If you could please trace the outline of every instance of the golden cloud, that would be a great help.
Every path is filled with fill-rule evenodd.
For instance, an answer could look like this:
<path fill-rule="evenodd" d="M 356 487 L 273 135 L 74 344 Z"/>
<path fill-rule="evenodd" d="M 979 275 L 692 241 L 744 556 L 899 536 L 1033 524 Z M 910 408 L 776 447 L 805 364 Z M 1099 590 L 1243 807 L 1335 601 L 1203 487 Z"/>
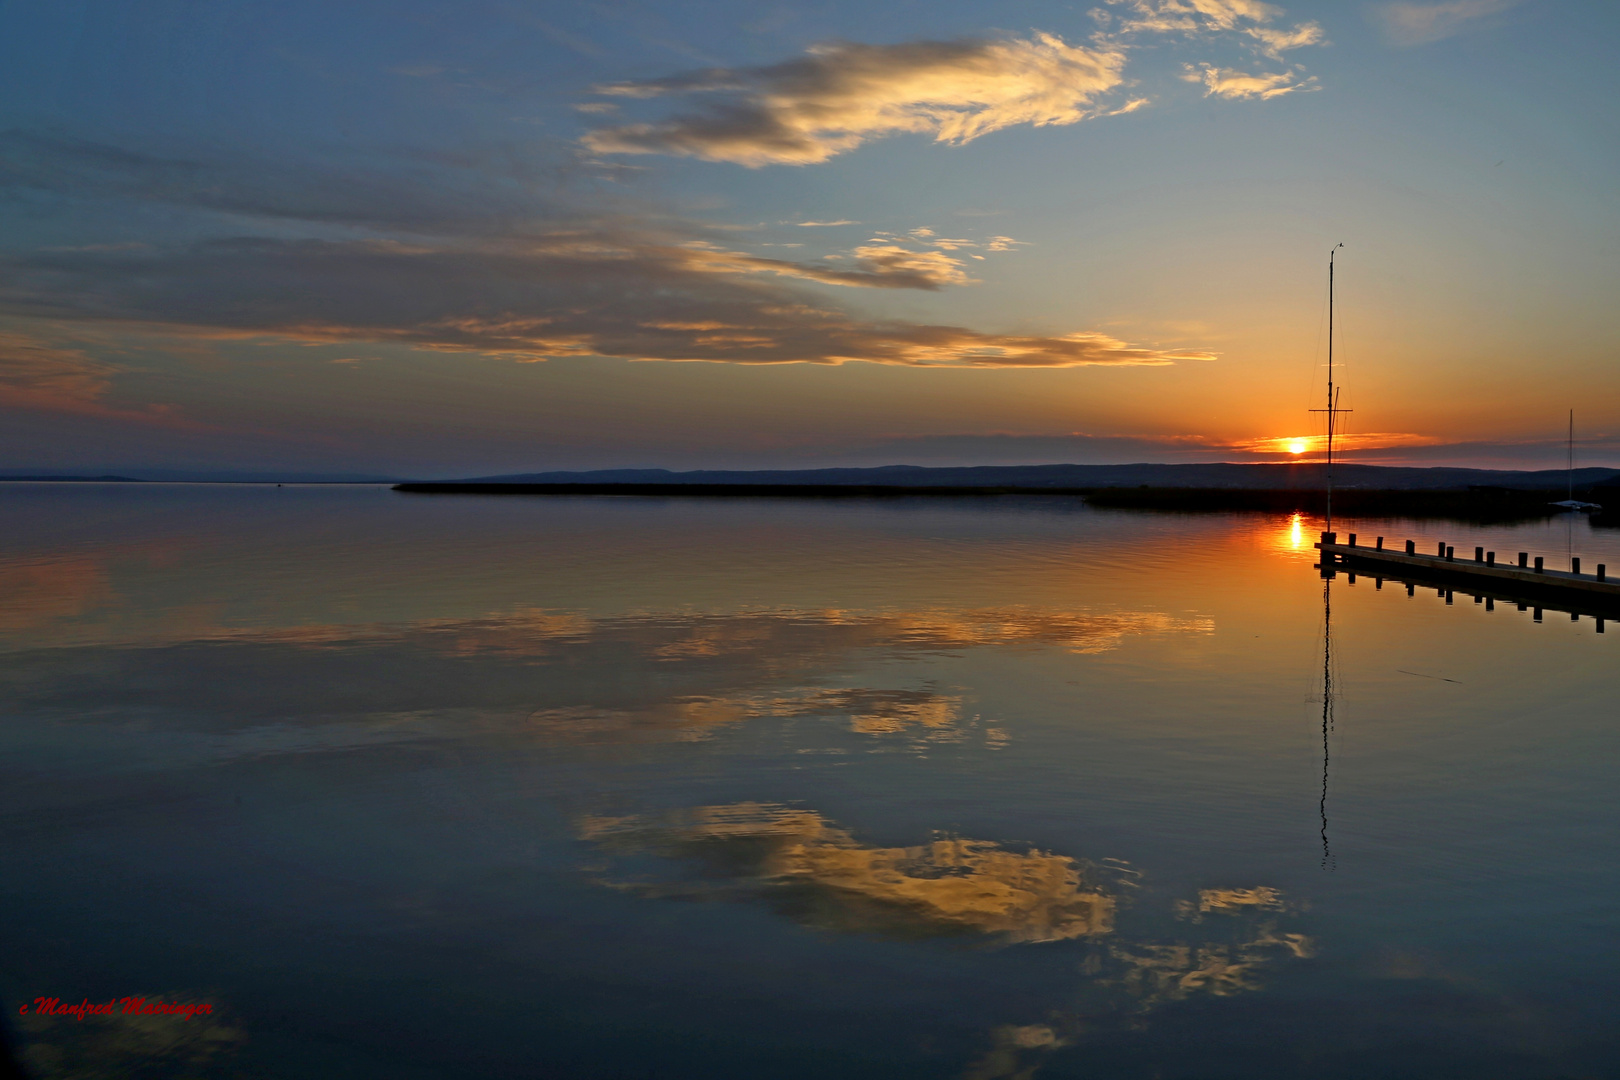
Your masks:
<path fill-rule="evenodd" d="M 1315 76 L 1301 78 L 1297 72 L 1287 72 L 1268 74 L 1250 74 L 1236 70 L 1201 64 L 1196 66 L 1188 65 L 1183 76 L 1186 81 L 1202 83 L 1205 87 L 1205 95 L 1230 99 L 1244 99 L 1255 98 L 1269 100 L 1289 93 L 1321 89 Z"/>
<path fill-rule="evenodd" d="M 395 341 L 437 351 L 497 354 L 528 361 L 595 355 L 654 361 L 700 361 L 751 364 L 867 362 L 910 366 L 1059 367 L 1090 365 L 1158 365 L 1214 358 L 1211 352 L 1136 345 L 1094 331 L 1057 335 L 995 334 L 962 327 L 860 318 L 770 281 L 773 276 L 847 287 L 932 289 L 969 282 L 957 260 L 941 251 L 917 251 L 885 240 L 859 248 L 853 270 L 759 257 L 702 241 L 610 227 L 585 227 L 512 240 L 464 246 L 402 245 L 388 242 L 242 239 L 201 244 L 171 252 L 46 252 L 14 258 L 0 266 L 0 301 L 89 318 L 205 336 L 273 336 L 309 342 Z"/>
<path fill-rule="evenodd" d="M 584 144 L 596 153 L 683 155 L 750 166 L 819 163 L 876 138 L 905 133 L 930 134 L 937 142 L 959 145 L 1013 125 L 1068 125 L 1094 116 L 1093 101 L 1122 84 L 1123 51 L 1070 45 L 1054 34 L 1039 33 L 1029 38 L 954 42 L 916 42 L 883 46 L 838 42 L 816 46 L 802 59 L 766 67 L 709 70 L 668 78 L 599 86 L 599 93 L 629 98 L 716 95 L 709 109 L 664 120 L 595 130 L 584 136 Z"/>

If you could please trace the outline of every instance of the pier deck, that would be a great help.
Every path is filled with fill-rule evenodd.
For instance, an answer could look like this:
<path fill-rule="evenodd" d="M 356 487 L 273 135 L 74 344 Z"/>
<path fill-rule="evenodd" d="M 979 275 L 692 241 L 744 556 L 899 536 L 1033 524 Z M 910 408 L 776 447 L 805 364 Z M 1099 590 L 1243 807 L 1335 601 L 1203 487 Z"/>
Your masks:
<path fill-rule="evenodd" d="M 1398 551 L 1380 546 L 1337 542 L 1335 534 L 1329 533 L 1315 547 L 1321 551 L 1323 564 L 1376 575 L 1382 571 L 1386 576 L 1398 578 L 1414 577 L 1469 584 L 1501 596 L 1523 595 L 1528 597 L 1559 595 L 1604 609 L 1620 609 L 1620 581 L 1606 575 L 1607 567 L 1599 563 L 1594 574 L 1490 562 L 1492 554 L 1477 549 L 1473 557 L 1457 558 L 1449 547 L 1446 555 Z"/>

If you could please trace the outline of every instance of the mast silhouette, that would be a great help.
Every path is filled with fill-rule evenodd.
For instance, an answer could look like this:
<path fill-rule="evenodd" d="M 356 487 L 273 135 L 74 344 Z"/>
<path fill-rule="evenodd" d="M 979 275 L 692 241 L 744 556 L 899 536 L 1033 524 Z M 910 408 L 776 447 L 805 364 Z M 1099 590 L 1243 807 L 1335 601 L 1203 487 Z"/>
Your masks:
<path fill-rule="evenodd" d="M 1336 251 L 1345 246 L 1339 242 L 1330 252 L 1329 275 L 1327 400 L 1325 409 L 1309 411 L 1327 413 L 1326 496 L 1326 507 L 1324 533 L 1330 533 L 1332 528 L 1333 456 L 1337 415 L 1353 411 L 1337 408 L 1338 392 L 1334 383 L 1334 279 Z"/>

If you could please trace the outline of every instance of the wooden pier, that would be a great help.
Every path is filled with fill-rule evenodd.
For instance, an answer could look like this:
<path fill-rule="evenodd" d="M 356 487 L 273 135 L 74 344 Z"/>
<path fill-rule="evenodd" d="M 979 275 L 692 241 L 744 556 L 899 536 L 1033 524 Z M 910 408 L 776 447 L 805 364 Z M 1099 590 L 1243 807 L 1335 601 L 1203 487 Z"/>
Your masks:
<path fill-rule="evenodd" d="M 1480 596 L 1610 618 L 1620 616 L 1620 581 L 1608 575 L 1606 564 L 1596 564 L 1593 573 L 1581 573 L 1580 558 L 1572 559 L 1570 570 L 1547 569 L 1544 558 L 1519 551 L 1513 561 L 1497 561 L 1497 553 L 1477 546 L 1471 556 L 1457 557 L 1454 547 L 1438 543 L 1433 554 L 1417 552 L 1414 541 L 1406 541 L 1401 551 L 1386 547 L 1383 537 L 1377 537 L 1372 545 L 1360 544 L 1355 533 L 1348 534 L 1346 543 L 1340 543 L 1336 533 L 1325 532 L 1315 547 L 1320 550 L 1322 572 L 1345 571 L 1402 580 L 1460 585 Z"/>

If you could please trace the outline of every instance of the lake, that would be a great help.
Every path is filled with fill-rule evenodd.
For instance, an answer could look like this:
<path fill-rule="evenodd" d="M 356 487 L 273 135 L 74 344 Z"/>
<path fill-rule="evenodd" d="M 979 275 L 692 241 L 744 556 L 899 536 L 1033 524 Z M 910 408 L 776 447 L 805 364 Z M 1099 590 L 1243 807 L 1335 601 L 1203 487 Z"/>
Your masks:
<path fill-rule="evenodd" d="M 827 500 L 409 496 L 378 487 L 4 484 L 0 557 L 0 906 L 6 943 L 0 974 L 15 1051 L 37 1077 L 1253 1078 L 1620 1077 L 1619 627 L 1518 609 L 1313 568 L 1318 521 L 1286 515 L 1110 513 L 1051 498 Z M 1620 534 L 1560 519 L 1519 526 L 1337 520 L 1338 532 L 1544 555 L 1620 567 Z M 208 1015 L 40 1015 L 38 1000 L 208 1004 Z"/>

